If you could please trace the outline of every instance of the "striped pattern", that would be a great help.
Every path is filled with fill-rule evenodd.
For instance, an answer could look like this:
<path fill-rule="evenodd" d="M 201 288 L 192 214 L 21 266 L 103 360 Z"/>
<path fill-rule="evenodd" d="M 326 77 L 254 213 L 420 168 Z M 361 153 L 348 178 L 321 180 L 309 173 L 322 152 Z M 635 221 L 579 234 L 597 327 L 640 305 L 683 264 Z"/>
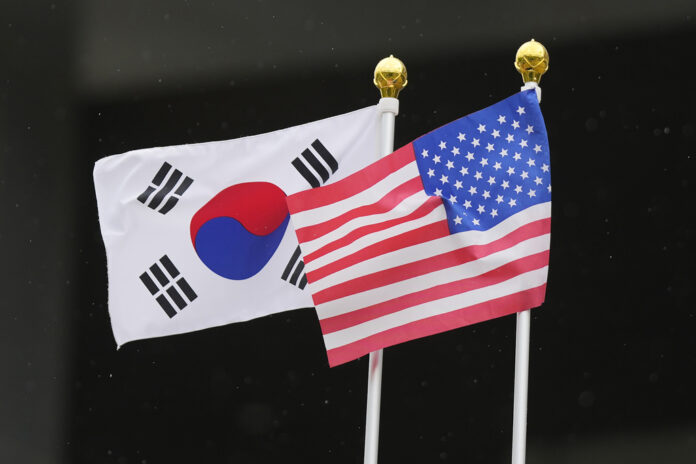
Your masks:
<path fill-rule="evenodd" d="M 140 280 L 153 296 L 162 309 L 169 318 L 174 317 L 177 313 L 176 307 L 180 311 L 182 310 L 197 298 L 197 295 L 187 282 L 185 278 L 181 277 L 179 271 L 167 255 L 164 255 L 159 261 L 155 263 L 139 276 Z"/>
<path fill-rule="evenodd" d="M 152 209 L 164 214 L 168 213 L 177 203 L 182 195 L 186 192 L 193 182 L 191 178 L 183 175 L 181 171 L 172 167 L 168 162 L 164 162 L 152 180 L 150 185 L 137 197 L 138 201 Z"/>
<path fill-rule="evenodd" d="M 316 188 L 328 181 L 330 175 L 336 172 L 338 168 L 338 163 L 334 157 L 318 139 L 315 139 L 310 148 L 304 149 L 300 156 L 292 160 L 291 164 L 297 171 L 309 183 L 312 188 Z"/>
<path fill-rule="evenodd" d="M 288 205 L 304 257 L 305 270 L 320 321 L 330 365 L 339 365 L 381 348 L 534 307 L 543 303 L 547 276 L 550 235 L 550 201 L 534 205 L 508 218 L 487 230 L 470 230 L 450 235 L 445 208 L 441 198 L 429 196 L 424 192 L 412 145 L 409 144 L 359 172 L 331 185 L 288 196 Z"/>
<path fill-rule="evenodd" d="M 298 245 L 288 262 L 281 276 L 281 279 L 301 289 L 304 289 L 307 283 L 307 277 L 304 271 L 305 264 L 301 258 L 301 250 Z"/>

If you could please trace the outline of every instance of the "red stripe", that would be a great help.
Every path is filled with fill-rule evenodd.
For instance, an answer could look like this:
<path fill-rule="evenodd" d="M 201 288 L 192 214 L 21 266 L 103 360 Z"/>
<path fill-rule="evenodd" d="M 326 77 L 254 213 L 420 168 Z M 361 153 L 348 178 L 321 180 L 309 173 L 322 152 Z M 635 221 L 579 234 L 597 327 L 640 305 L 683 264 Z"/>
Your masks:
<path fill-rule="evenodd" d="M 482 245 L 473 245 L 401 265 L 346 281 L 312 294 L 315 305 L 321 304 L 347 296 L 387 285 L 443 269 L 455 266 L 479 259 L 496 252 L 509 248 L 522 241 L 545 234 L 550 233 L 550 217 L 529 223 L 522 226 L 503 237 L 490 243 Z"/>
<path fill-rule="evenodd" d="M 328 205 L 348 198 L 368 188 L 415 160 L 412 144 L 408 144 L 361 170 L 339 181 L 325 186 L 296 193 L 287 197 L 287 202 L 290 213 L 293 214 Z"/>
<path fill-rule="evenodd" d="M 449 235 L 449 228 L 447 220 L 444 219 L 439 221 L 420 227 L 386 239 L 364 248 L 354 253 L 329 263 L 317 269 L 307 273 L 307 279 L 310 284 L 315 282 L 327 276 L 346 268 L 369 259 L 401 249 L 422 243 Z"/>
<path fill-rule="evenodd" d="M 440 197 L 434 196 L 428 198 L 425 202 L 414 211 L 408 215 L 403 217 L 390 220 L 357 228 L 345 236 L 328 244 L 313 252 L 303 257 L 305 264 L 308 264 L 314 260 L 331 252 L 351 244 L 361 237 L 381 231 L 395 226 L 407 222 L 424 217 L 443 203 Z"/>
<path fill-rule="evenodd" d="M 424 290 L 408 294 L 380 303 L 337 316 L 321 320 L 322 333 L 326 334 L 345 329 L 361 323 L 415 306 L 503 282 L 524 273 L 542 268 L 548 265 L 549 252 L 548 250 L 507 263 L 493 270 L 477 276 L 443 284 Z"/>
<path fill-rule="evenodd" d="M 328 360 L 331 367 L 342 364 L 374 351 L 408 341 L 510 314 L 539 306 L 543 303 L 546 289 L 546 283 L 538 287 L 464 308 L 410 323 L 372 335 L 358 341 L 327 351 Z"/>
<path fill-rule="evenodd" d="M 385 195 L 379 200 L 372 204 L 360 206 L 327 221 L 297 229 L 296 232 L 300 244 L 306 242 L 313 240 L 333 231 L 348 222 L 359 217 L 384 213 L 390 211 L 397 205 L 407 198 L 418 192 L 423 190 L 423 185 L 420 176 L 417 176 L 396 187 Z"/>

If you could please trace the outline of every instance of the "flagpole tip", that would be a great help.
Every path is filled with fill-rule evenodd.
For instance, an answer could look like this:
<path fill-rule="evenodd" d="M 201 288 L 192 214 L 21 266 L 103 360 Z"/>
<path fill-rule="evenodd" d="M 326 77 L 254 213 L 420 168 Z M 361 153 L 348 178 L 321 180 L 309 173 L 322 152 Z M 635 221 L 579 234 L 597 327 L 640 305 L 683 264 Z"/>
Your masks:
<path fill-rule="evenodd" d="M 515 60 L 515 67 L 521 75 L 525 84 L 532 82 L 539 84 L 542 75 L 548 70 L 549 64 L 549 55 L 546 49 L 541 43 L 533 39 L 521 45 L 517 52 Z"/>
<path fill-rule="evenodd" d="M 402 61 L 392 55 L 379 61 L 374 72 L 374 84 L 380 91 L 382 97 L 398 98 L 399 93 L 408 83 L 406 67 Z"/>

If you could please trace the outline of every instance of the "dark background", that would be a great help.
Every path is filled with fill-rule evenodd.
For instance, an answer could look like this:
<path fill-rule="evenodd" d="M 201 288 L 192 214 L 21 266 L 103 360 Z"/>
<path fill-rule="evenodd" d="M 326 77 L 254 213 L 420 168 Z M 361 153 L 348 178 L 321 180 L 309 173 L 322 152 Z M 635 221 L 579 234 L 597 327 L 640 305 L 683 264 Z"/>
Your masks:
<path fill-rule="evenodd" d="M 552 67 L 542 81 L 544 113 L 550 140 L 554 183 L 552 252 L 546 304 L 533 312 L 528 435 L 528 463 L 696 462 L 696 325 L 694 297 L 696 146 L 695 23 L 693 2 L 676 1 L 645 5 L 627 1 L 446 3 L 309 2 L 121 1 L 4 1 L 0 6 L 0 448 L 2 463 L 179 463 L 362 462 L 367 368 L 366 358 L 329 370 L 316 316 L 307 309 L 195 333 L 130 343 L 116 351 L 107 313 L 105 255 L 99 232 L 91 173 L 95 159 L 131 149 L 233 138 L 299 124 L 376 103 L 379 95 L 370 82 L 375 63 L 393 52 L 409 69 L 409 86 L 402 92 L 395 146 L 516 92 L 522 83 L 512 64 L 516 48 L 532 36 L 547 46 Z M 383 380 L 380 462 L 510 462 L 515 318 L 507 317 L 386 349 Z"/>

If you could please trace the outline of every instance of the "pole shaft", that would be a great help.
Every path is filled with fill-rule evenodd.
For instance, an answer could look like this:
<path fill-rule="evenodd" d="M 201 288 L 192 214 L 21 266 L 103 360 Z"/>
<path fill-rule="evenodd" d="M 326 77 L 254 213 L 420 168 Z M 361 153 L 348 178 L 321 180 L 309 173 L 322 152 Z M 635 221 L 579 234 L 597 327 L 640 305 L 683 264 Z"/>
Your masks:
<path fill-rule="evenodd" d="M 528 310 L 517 313 L 514 390 L 513 421 L 512 454 L 512 464 L 525 464 L 526 448 L 527 405 L 528 391 L 529 355 L 530 337 L 530 310 Z"/>
<path fill-rule="evenodd" d="M 385 156 L 393 152 L 395 124 L 395 118 L 396 114 L 390 111 L 386 110 L 381 114 L 381 126 L 380 149 L 379 157 Z M 397 102 L 397 109 L 398 107 L 398 100 L 389 98 L 389 100 L 393 100 Z"/>
<path fill-rule="evenodd" d="M 369 358 L 368 389 L 367 396 L 366 419 L 364 462 L 366 464 L 377 464 L 378 460 L 379 427 L 380 419 L 381 390 L 383 350 L 370 353 Z"/>
<path fill-rule="evenodd" d="M 383 357 L 383 349 L 370 353 L 368 378 L 365 435 L 364 464 L 377 464 L 378 460 L 379 428 L 380 418 L 381 392 Z M 395 123 L 395 117 L 398 111 L 398 101 L 394 98 L 381 98 L 378 108 L 382 111 L 379 146 L 379 158 L 393 152 L 393 146 Z"/>
<path fill-rule="evenodd" d="M 525 464 L 526 456 L 527 405 L 528 397 L 529 358 L 531 314 L 529 309 L 521 312 L 517 313 L 516 338 L 515 365 L 514 390 L 512 446 L 512 464 Z M 520 90 L 535 89 L 539 103 L 541 100 L 541 89 L 536 82 L 527 82 Z"/>

